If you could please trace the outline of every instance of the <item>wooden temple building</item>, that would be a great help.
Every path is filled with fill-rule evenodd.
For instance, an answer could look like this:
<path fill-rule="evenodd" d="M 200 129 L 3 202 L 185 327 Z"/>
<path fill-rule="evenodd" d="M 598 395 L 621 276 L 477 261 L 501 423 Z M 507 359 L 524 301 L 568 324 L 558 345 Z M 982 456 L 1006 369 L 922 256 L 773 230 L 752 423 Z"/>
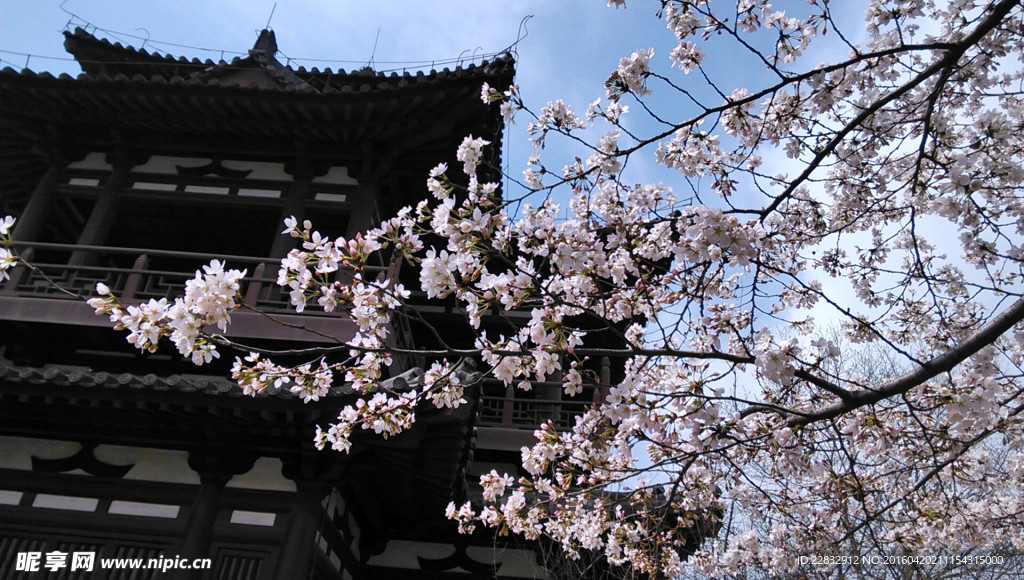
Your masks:
<path fill-rule="evenodd" d="M 84 70 L 77 78 L 6 69 L 0 72 L 0 214 L 16 214 L 15 249 L 38 265 L 38 271 L 17 267 L 0 287 L 0 578 L 271 580 L 466 578 L 545 578 L 533 547 L 480 534 L 462 537 L 443 515 L 446 504 L 474 498 L 478 476 L 493 469 L 513 472 L 536 424 L 549 418 L 567 426 L 592 395 L 564 401 L 554 386 L 520 394 L 493 385 L 474 390 L 456 413 L 424 409 L 412 430 L 392 439 L 357 435 L 351 454 L 316 451 L 311 439 L 355 396 L 342 385 L 318 402 L 306 405 L 286 391 L 246 398 L 228 377 L 232 355 L 197 368 L 170 348 L 150 355 L 138 352 L 83 302 L 56 289 L 55 285 L 87 296 L 102 281 L 127 303 L 178 295 L 184 281 L 212 258 L 226 258 L 228 267 L 249 270 L 241 291 L 246 304 L 273 315 L 283 326 L 249 309 L 235 313 L 228 337 L 268 348 L 289 349 L 318 344 L 324 334 L 347 340 L 356 330 L 345 314 L 295 313 L 274 283 L 278 263 L 295 241 L 279 234 L 285 216 L 308 218 L 326 235 L 352 235 L 424 197 L 427 171 L 442 160 L 457 168 L 453 153 L 467 134 L 500 141 L 501 115 L 480 101 L 480 85 L 508 86 L 515 70 L 510 56 L 442 71 L 383 74 L 367 68 L 351 72 L 295 68 L 280 63 L 273 31 L 264 30 L 246 57 L 217 62 L 172 57 L 115 44 L 80 29 L 65 33 L 65 45 Z M 16 571 L 18 553 L 96 552 L 95 570 Z M 157 558 L 210 558 L 210 570 L 100 570 L 98 558 Z M 451 304 L 419 301 L 422 316 L 447 332 L 463 324 Z M 397 360 L 390 386 L 415 383 L 427 360 Z M 412 325 L 399 325 L 393 335 L 408 347 L 430 346 L 430 338 Z M 415 281 L 415 271 L 397 271 L 381 258 L 380 270 Z"/>

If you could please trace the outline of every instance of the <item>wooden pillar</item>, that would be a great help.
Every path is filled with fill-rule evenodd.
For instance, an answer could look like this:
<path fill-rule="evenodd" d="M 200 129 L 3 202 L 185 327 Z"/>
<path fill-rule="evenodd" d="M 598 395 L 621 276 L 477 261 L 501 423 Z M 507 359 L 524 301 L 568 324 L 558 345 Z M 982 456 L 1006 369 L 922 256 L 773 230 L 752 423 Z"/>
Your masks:
<path fill-rule="evenodd" d="M 201 476 L 201 484 L 192 506 L 179 552 L 180 556 L 187 559 L 204 558 L 209 556 L 210 548 L 212 542 L 214 525 L 220 508 L 220 498 L 225 484 L 230 480 L 231 476 L 207 474 Z M 178 571 L 178 575 L 173 577 L 183 579 L 199 578 L 199 571 Z"/>
<path fill-rule="evenodd" d="M 278 220 L 278 227 L 275 231 L 276 236 L 271 247 L 270 258 L 283 258 L 295 245 L 295 240 L 289 236 L 280 234 L 283 229 L 284 219 L 293 216 L 297 218 L 300 224 L 305 217 L 306 212 L 305 205 L 308 196 L 313 173 L 308 154 L 304 146 L 297 145 L 296 163 L 293 173 L 293 180 L 285 195 L 284 205 Z"/>
<path fill-rule="evenodd" d="M 506 386 L 503 402 L 501 421 L 502 426 L 509 427 L 514 427 L 515 394 L 516 390 L 516 386 L 511 384 Z"/>
<path fill-rule="evenodd" d="M 54 155 L 51 159 L 47 170 L 37 184 L 25 209 L 16 222 L 11 238 L 16 241 L 39 241 L 43 226 L 47 220 L 52 218 L 54 205 L 56 201 L 56 187 L 61 181 L 64 176 L 67 166 L 67 159 L 61 155 Z"/>
<path fill-rule="evenodd" d="M 359 161 L 354 165 L 349 167 L 349 174 L 357 180 L 356 192 L 352 204 L 353 209 L 348 222 L 344 236 L 349 239 L 360 233 L 379 225 L 378 201 L 382 193 L 382 185 L 387 177 L 393 173 L 392 167 L 394 150 L 385 151 L 383 145 L 377 145 L 371 142 L 364 142 L 361 148 Z"/>
<path fill-rule="evenodd" d="M 282 469 L 282 475 L 296 483 L 297 494 L 290 513 L 286 538 L 273 578 L 277 580 L 304 580 L 309 577 L 317 552 L 316 536 L 321 526 L 324 515 L 323 500 L 346 470 L 348 456 L 340 457 L 332 453 L 286 459 Z"/>
<path fill-rule="evenodd" d="M 290 514 L 286 538 L 274 577 L 277 580 L 295 580 L 308 578 L 314 561 L 315 552 L 318 548 L 316 544 L 316 534 L 319 530 L 324 512 L 322 502 L 330 490 L 330 486 L 324 482 L 296 480 L 297 495 Z"/>
<path fill-rule="evenodd" d="M 605 402 L 610 394 L 611 386 L 611 365 L 609 357 L 605 356 L 601 360 L 599 383 L 594 392 L 594 403 L 601 404 Z"/>
<path fill-rule="evenodd" d="M 113 170 L 84 226 L 77 243 L 81 245 L 103 245 L 116 222 L 121 190 L 127 182 L 130 170 L 135 163 L 123 154 L 115 154 L 111 160 Z M 95 259 L 95 254 L 75 251 L 70 260 L 70 265 L 85 265 Z"/>
<path fill-rule="evenodd" d="M 378 204 L 379 187 L 376 180 L 360 178 L 357 186 L 357 190 L 353 204 L 353 212 L 349 217 L 349 221 L 344 235 L 347 239 L 351 239 L 358 233 L 362 233 L 379 225 L 380 219 Z"/>
<path fill-rule="evenodd" d="M 217 518 L 221 508 L 221 496 L 227 482 L 235 475 L 248 472 L 254 465 L 256 456 L 235 452 L 229 449 L 215 451 L 200 449 L 189 452 L 188 465 L 200 475 L 200 486 L 193 502 L 182 538 L 175 555 L 188 560 L 212 557 L 211 550 Z M 207 571 L 199 569 L 172 569 L 167 574 L 168 580 L 198 580 Z"/>

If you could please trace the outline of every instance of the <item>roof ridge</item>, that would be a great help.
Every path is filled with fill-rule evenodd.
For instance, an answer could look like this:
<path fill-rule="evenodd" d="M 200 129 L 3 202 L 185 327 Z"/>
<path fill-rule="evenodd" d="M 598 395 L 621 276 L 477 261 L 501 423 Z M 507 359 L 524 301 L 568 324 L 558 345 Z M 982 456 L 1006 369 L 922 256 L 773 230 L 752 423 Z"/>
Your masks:
<path fill-rule="evenodd" d="M 417 67 L 412 70 L 403 67 L 401 74 L 395 69 L 379 71 L 368 66 L 352 70 L 313 67 L 308 69 L 301 65 L 294 68 L 277 60 L 277 42 L 272 30 L 265 29 L 247 54 L 241 53 L 230 60 L 222 59 L 217 61 L 148 51 L 98 36 L 81 27 L 76 27 L 73 32 L 65 31 L 65 48 L 79 63 L 87 74 L 94 74 L 102 68 L 144 68 L 153 69 L 167 78 L 174 76 L 173 72 L 162 72 L 158 67 L 172 65 L 176 67 L 235 67 L 244 62 L 264 62 L 265 68 L 284 82 L 297 88 L 306 85 L 315 90 L 309 79 L 321 80 L 318 84 L 327 84 L 324 79 L 341 78 L 350 78 L 372 79 L 379 82 L 388 79 L 410 79 L 458 77 L 479 74 L 495 74 L 495 70 L 513 66 L 514 60 L 510 52 L 499 53 L 491 59 L 459 65 L 454 68 L 445 67 L 441 69 L 431 68 L 427 70 Z M 280 72 L 270 69 L 270 63 L 281 68 Z M 190 74 L 204 72 L 194 69 Z M 153 76 L 152 72 L 143 76 Z"/>

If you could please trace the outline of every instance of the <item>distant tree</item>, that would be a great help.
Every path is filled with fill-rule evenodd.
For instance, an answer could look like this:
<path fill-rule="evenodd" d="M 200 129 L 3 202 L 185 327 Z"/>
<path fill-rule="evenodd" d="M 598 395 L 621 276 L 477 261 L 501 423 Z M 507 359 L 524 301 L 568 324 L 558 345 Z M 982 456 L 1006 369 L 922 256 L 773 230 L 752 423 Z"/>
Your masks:
<path fill-rule="evenodd" d="M 568 394 L 592 379 L 593 359 L 609 356 L 623 370 L 601 404 L 584 414 L 569 433 L 542 424 L 534 447 L 523 451 L 524 478 L 495 473 L 482 477 L 484 505 L 450 506 L 463 529 L 481 525 L 558 543 L 570 557 L 598 550 L 609 564 L 663 579 L 691 570 L 718 577 L 754 567 L 771 574 L 794 574 L 802 557 L 968 557 L 965 571 L 1024 548 L 1024 455 L 1022 445 L 1024 314 L 1022 275 L 1024 220 L 1024 10 L 1018 0 L 871 0 L 861 29 L 836 17 L 837 2 L 811 0 L 780 10 L 763 0 L 724 2 L 663 0 L 657 13 L 677 39 L 662 69 L 650 48 L 623 57 L 583 116 L 560 100 L 529 110 L 516 87 L 484 87 L 481 97 L 527 125 L 537 149 L 518 189 L 478 178 L 487 141 L 469 135 L 458 150 L 459 168 L 436 167 L 426 182 L 432 198 L 352 240 L 322 238 L 309 224 L 289 220 L 286 231 L 303 244 L 282 262 L 279 279 L 300 311 L 310 300 L 326 310 L 345 309 L 360 326 L 339 360 L 316 357 L 302 366 L 280 367 L 258 352 L 236 361 L 234 376 L 248 393 L 279 383 L 315 399 L 334 381 L 347 381 L 368 395 L 317 436 L 318 445 L 344 451 L 355 428 L 393 435 L 412 423 L 417 402 L 458 406 L 465 390 L 453 371 L 460 358 L 480 358 L 489 377 L 527 389 L 533 380 L 561 380 Z M 474 346 L 414 353 L 435 359 L 420 390 L 395 393 L 373 391 L 396 349 L 385 340 L 409 293 L 394 280 L 371 280 L 360 275 L 369 255 L 385 250 L 419 266 L 421 291 L 431 298 L 452 298 L 475 329 L 484 313 L 529 312 L 528 323 L 500 335 L 480 333 Z M 209 359 L 227 341 L 204 329 L 228 323 L 241 275 L 215 262 L 191 281 L 178 302 L 124 306 L 108 293 L 91 301 L 142 350 L 166 336 L 197 363 Z M 843 344 L 867 345 L 898 372 L 878 382 L 835 360 L 845 355 L 838 341 L 818 338 L 821 326 L 839 323 Z M 765 70 L 746 88 L 719 87 L 712 69 L 744 58 Z M 675 185 L 631 182 L 647 158 L 674 172 Z M 734 505 L 770 524 L 764 533 L 728 525 Z M 547 161 L 545 142 L 557 138 L 578 147 L 564 162 Z M 332 281 L 337 268 L 355 270 L 350 284 Z M 18 260 L 7 249 L 0 257 L 4 270 Z M 820 54 L 841 54 L 821 64 L 807 60 Z M 726 518 L 715 535 L 714 513 Z"/>

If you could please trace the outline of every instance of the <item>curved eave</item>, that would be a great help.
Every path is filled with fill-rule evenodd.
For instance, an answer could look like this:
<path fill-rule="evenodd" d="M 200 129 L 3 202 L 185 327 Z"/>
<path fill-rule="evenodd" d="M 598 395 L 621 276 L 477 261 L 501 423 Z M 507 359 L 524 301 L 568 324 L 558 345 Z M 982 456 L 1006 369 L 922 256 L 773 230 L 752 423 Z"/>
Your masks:
<path fill-rule="evenodd" d="M 442 516 L 446 504 L 462 495 L 466 464 L 470 460 L 477 393 L 474 388 L 465 392 L 466 404 L 455 410 L 435 408 L 426 402 L 418 408 L 416 423 L 401 434 L 386 439 L 366 429 L 353 432 L 350 453 L 317 452 L 312 442 L 316 425 L 326 425 L 336 418 L 338 409 L 358 396 L 343 388 L 315 403 L 305 404 L 295 398 L 283 399 L 278 394 L 256 398 L 242 396 L 225 380 L 211 377 L 115 375 L 78 369 L 20 367 L 0 360 L 0 435 L 89 441 L 99 443 L 188 450 L 215 445 L 227 447 L 242 455 L 291 457 L 319 453 L 326 459 L 350 466 L 343 486 L 363 507 L 373 533 L 387 536 L 416 527 L 433 530 L 448 524 Z M 464 384 L 473 384 L 480 376 L 470 367 L 455 372 Z M 423 371 L 407 375 L 417 385 Z"/>
<path fill-rule="evenodd" d="M 208 83 L 120 77 L 77 78 L 19 73 L 6 69 L 0 73 L 0 116 L 7 121 L 32 126 L 56 123 L 178 133 L 232 131 L 245 134 L 255 131 L 266 136 L 320 138 L 327 140 L 363 139 L 370 135 L 376 140 L 388 139 L 396 129 L 408 132 L 410 126 L 429 125 L 441 117 L 473 122 L 486 122 L 493 116 L 478 98 L 482 79 L 460 80 L 456 83 L 432 82 L 406 86 L 348 87 L 335 93 L 316 93 L 221 85 L 214 80 Z M 259 127 L 237 125 L 246 122 L 258 122 Z"/>
<path fill-rule="evenodd" d="M 38 430 L 79 428 L 105 438 L 118 437 L 120 426 L 149 426 L 157 439 L 160 433 L 188 432 L 201 425 L 205 430 L 232 432 L 254 432 L 286 429 L 297 435 L 302 430 L 304 443 L 311 442 L 312 426 L 318 422 L 331 421 L 342 406 L 354 403 L 359 396 L 348 383 L 334 387 L 318 401 L 304 402 L 286 389 L 274 388 L 256 397 L 245 396 L 234 381 L 214 376 L 184 375 L 157 376 L 153 374 L 111 373 L 80 368 L 22 366 L 0 359 L 0 433 L 23 434 Z M 447 413 L 428 407 L 423 408 L 424 424 L 433 426 L 468 422 L 466 413 Z M 418 386 L 423 373 L 421 369 L 412 370 L 382 382 L 379 388 L 400 391 Z M 457 375 L 469 385 L 477 379 L 479 374 L 472 370 L 458 370 Z M 402 440 L 418 441 L 415 430 L 410 435 L 397 438 L 389 447 L 403 449 Z M 379 437 L 366 435 L 367 444 L 378 444 Z"/>
<path fill-rule="evenodd" d="M 120 72 L 146 72 L 157 74 L 171 70 L 183 70 L 196 71 L 222 64 L 211 60 L 188 59 L 172 57 L 126 46 L 96 37 L 81 28 L 76 28 L 73 32 L 65 31 L 64 47 L 75 59 L 87 74 L 97 74 L 108 68 L 121 68 Z M 175 65 L 180 68 L 169 69 L 168 65 Z"/>
<path fill-rule="evenodd" d="M 95 77 L 124 75 L 134 78 L 137 74 L 149 80 L 160 79 L 173 83 L 177 77 L 201 83 L 218 75 L 210 75 L 219 69 L 226 70 L 236 67 L 247 68 L 255 63 L 253 55 L 218 61 L 191 59 L 154 53 L 102 39 L 79 28 L 72 32 L 65 32 L 65 47 L 81 65 L 86 77 Z M 295 76 L 314 90 L 322 92 L 360 92 L 367 86 L 371 90 L 387 90 L 393 86 L 405 87 L 417 84 L 458 80 L 475 80 L 477 84 L 487 79 L 495 80 L 495 86 L 504 86 L 510 82 L 514 73 L 514 59 L 507 53 L 478 64 L 474 63 L 450 69 L 410 72 L 380 72 L 367 68 L 351 71 L 296 68 L 281 65 L 270 54 L 261 65 L 270 64 L 277 72 Z M 297 84 L 291 89 L 303 91 L 309 90 Z"/>
<path fill-rule="evenodd" d="M 25 197 L 45 169 L 47 156 L 59 145 L 102 149 L 123 143 L 160 148 L 163 139 L 176 148 L 190 142 L 230 149 L 239 147 L 264 154 L 302 141 L 315 154 L 335 160 L 376 146 L 391 153 L 409 151 L 432 159 L 431 164 L 450 157 L 458 140 L 467 134 L 492 137 L 501 129 L 496 107 L 487 107 L 478 98 L 483 81 L 498 86 L 512 78 L 476 75 L 429 79 L 412 83 L 347 86 L 336 92 L 288 91 L 224 85 L 180 78 L 174 80 L 116 77 L 58 77 L 6 69 L 0 72 L 0 185 L 9 199 Z"/>

